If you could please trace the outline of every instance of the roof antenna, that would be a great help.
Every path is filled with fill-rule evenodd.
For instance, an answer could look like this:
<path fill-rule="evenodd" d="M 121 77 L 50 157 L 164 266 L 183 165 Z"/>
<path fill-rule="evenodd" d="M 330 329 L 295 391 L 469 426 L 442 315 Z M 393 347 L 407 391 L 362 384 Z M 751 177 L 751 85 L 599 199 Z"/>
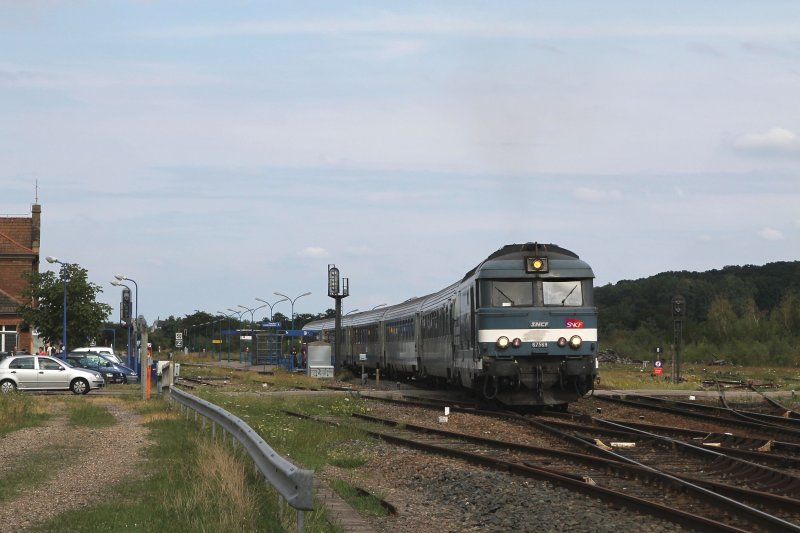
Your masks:
<path fill-rule="evenodd" d="M 36 179 L 35 182 L 35 204 L 38 204 L 38 179 Z"/>

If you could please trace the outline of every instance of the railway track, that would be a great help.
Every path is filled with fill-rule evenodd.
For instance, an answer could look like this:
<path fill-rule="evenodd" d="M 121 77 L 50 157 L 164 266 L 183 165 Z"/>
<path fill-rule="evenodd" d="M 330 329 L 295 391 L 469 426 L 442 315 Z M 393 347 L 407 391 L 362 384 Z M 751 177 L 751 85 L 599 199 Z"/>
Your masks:
<path fill-rule="evenodd" d="M 767 438 L 780 440 L 788 442 L 800 442 L 800 420 L 765 415 L 758 417 L 729 408 L 704 404 L 670 400 L 649 396 L 626 394 L 624 398 L 620 396 L 594 396 L 598 401 L 657 411 L 718 424 L 744 429 Z"/>
<path fill-rule="evenodd" d="M 361 422 L 361 429 L 385 441 L 467 461 L 513 474 L 543 479 L 601 499 L 613 505 L 621 505 L 667 519 L 693 529 L 725 531 L 800 531 L 800 500 L 714 481 L 693 479 L 686 475 L 675 475 L 605 449 L 581 437 L 567 434 L 546 424 L 508 413 L 487 413 L 465 408 L 462 412 L 477 416 L 505 419 L 506 423 L 536 426 L 535 437 L 541 446 L 467 434 L 370 415 L 355 415 Z M 428 406 L 419 409 L 439 409 Z M 619 430 L 631 434 L 630 429 Z M 379 424 L 383 427 L 379 430 L 374 427 Z"/>

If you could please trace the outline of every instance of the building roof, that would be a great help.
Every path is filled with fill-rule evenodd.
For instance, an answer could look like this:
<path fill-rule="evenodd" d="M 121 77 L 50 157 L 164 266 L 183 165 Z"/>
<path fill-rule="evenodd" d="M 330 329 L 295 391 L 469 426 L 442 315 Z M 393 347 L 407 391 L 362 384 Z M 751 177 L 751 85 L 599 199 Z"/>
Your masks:
<path fill-rule="evenodd" d="M 32 248 L 33 244 L 33 229 L 30 218 L 5 217 L 7 218 L 0 218 L 0 254 L 7 255 L 35 255 L 37 252 Z"/>

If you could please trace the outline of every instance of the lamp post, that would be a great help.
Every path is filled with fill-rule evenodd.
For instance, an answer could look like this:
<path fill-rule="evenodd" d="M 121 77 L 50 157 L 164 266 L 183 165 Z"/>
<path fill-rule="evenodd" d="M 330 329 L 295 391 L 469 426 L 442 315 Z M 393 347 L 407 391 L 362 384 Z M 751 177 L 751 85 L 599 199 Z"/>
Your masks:
<path fill-rule="evenodd" d="M 240 304 L 236 305 L 250 312 L 251 316 L 250 330 L 251 334 L 251 346 L 256 350 L 256 345 L 254 337 L 254 312 L 259 309 L 266 307 L 266 305 L 262 305 L 258 307 L 252 309 Z M 250 364 L 252 364 L 252 352 L 250 355 Z"/>
<path fill-rule="evenodd" d="M 231 354 L 230 349 L 230 331 L 229 331 L 227 336 L 228 358 L 228 363 L 230 363 Z M 230 319 L 232 315 L 218 310 L 217 312 L 227 317 L 228 321 L 228 330 L 230 330 Z M 220 323 L 220 332 L 222 331 L 221 328 L 221 320 Z M 220 349 L 221 351 L 221 346 Z"/>
<path fill-rule="evenodd" d="M 237 314 L 237 318 L 239 323 L 240 326 L 241 324 L 241 316 L 247 311 L 238 311 L 234 309 L 228 307 L 228 311 L 230 311 L 233 313 Z M 242 363 L 242 361 L 241 338 L 239 344 L 239 362 Z M 238 325 L 237 327 L 237 333 L 238 331 Z"/>
<path fill-rule="evenodd" d="M 313 294 L 310 292 L 308 292 L 301 294 L 293 299 L 286 295 L 278 292 L 274 292 L 275 295 L 283 297 L 291 302 L 291 322 L 292 330 L 294 330 L 294 305 L 297 300 L 302 297 L 307 296 Z"/>
<path fill-rule="evenodd" d="M 344 316 L 346 316 L 352 313 L 358 312 L 360 310 L 358 309 L 354 309 L 352 310 L 347 312 Z"/>
<path fill-rule="evenodd" d="M 299 295 L 293 299 L 286 295 L 278 292 L 274 292 L 275 295 L 285 298 L 291 302 L 291 329 L 292 333 L 290 337 L 290 341 L 293 346 L 294 330 L 295 326 L 294 319 L 294 305 L 296 301 L 300 298 L 311 294 L 311 292 L 307 292 Z M 289 359 L 293 362 L 293 358 Z M 291 345 L 290 347 L 290 353 L 291 351 Z"/>
<path fill-rule="evenodd" d="M 273 310 L 273 306 L 280 302 L 289 300 L 288 296 L 283 298 L 273 303 L 270 303 L 265 300 L 259 298 L 255 298 L 256 300 L 265 304 L 270 307 L 270 322 L 272 322 Z"/>
<path fill-rule="evenodd" d="M 127 363 L 128 367 L 132 367 L 131 358 L 132 354 L 131 337 L 132 322 L 129 318 L 126 325 L 127 337 Z M 126 288 L 130 293 L 130 287 L 126 285 L 115 279 L 110 282 L 112 286 L 117 286 Z M 128 302 L 123 302 L 123 305 L 127 306 L 130 303 L 128 299 Z M 127 314 L 131 311 L 128 309 Z"/>
<path fill-rule="evenodd" d="M 133 283 L 135 287 L 135 313 L 134 320 L 137 325 L 134 337 L 134 343 L 137 347 L 136 356 L 137 372 L 142 380 L 141 357 L 141 351 L 142 347 L 139 344 L 138 339 L 140 338 L 140 334 L 138 326 L 138 283 L 134 280 L 125 276 L 124 274 L 118 274 L 114 277 L 119 281 L 129 281 Z"/>
<path fill-rule="evenodd" d="M 383 303 L 373 307 L 372 310 L 374 310 L 383 307 L 387 305 L 386 303 Z"/>
<path fill-rule="evenodd" d="M 67 353 L 67 278 L 68 272 L 67 268 L 71 264 L 62 262 L 58 258 L 51 256 L 47 256 L 46 259 L 49 263 L 57 263 L 61 265 L 61 273 L 63 284 L 63 323 L 62 342 L 63 346 L 62 357 L 66 361 Z"/>

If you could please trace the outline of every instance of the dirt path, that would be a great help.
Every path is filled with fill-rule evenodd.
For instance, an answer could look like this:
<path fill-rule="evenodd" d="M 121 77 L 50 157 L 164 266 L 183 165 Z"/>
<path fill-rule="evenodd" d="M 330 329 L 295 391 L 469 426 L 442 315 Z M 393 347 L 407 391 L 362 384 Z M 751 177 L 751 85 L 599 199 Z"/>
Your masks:
<path fill-rule="evenodd" d="M 67 422 L 67 411 L 62 405 L 43 426 L 22 429 L 0 437 L 0 484 L 13 465 L 18 466 L 25 458 L 47 450 L 49 446 L 56 448 L 64 455 L 63 467 L 49 474 L 42 483 L 24 489 L 9 500 L 0 503 L 0 531 L 25 531 L 29 526 L 46 521 L 65 510 L 91 505 L 106 494 L 109 486 L 139 473 L 136 467 L 142 458 L 142 450 L 149 440 L 149 430 L 143 426 L 139 415 L 121 401 L 105 397 L 84 398 L 104 406 L 115 416 L 116 424 L 103 428 L 72 427 Z"/>

